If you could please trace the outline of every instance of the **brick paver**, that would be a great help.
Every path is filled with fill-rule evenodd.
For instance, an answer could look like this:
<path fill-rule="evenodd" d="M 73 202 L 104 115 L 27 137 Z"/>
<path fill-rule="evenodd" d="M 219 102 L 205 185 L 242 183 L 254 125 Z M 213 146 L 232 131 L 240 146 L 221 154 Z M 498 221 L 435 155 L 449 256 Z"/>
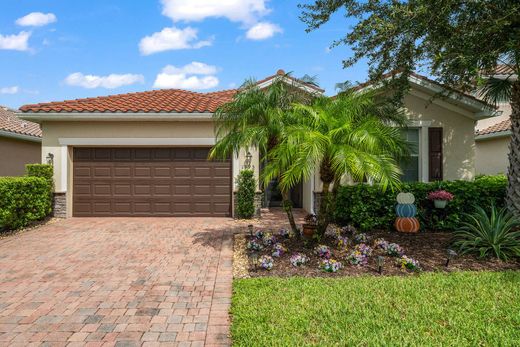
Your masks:
<path fill-rule="evenodd" d="M 140 346 L 173 345 L 184 346 L 229 345 L 229 310 L 232 288 L 232 220 L 216 218 L 74 218 L 47 225 L 0 241 L 0 345 L 101 346 Z"/>

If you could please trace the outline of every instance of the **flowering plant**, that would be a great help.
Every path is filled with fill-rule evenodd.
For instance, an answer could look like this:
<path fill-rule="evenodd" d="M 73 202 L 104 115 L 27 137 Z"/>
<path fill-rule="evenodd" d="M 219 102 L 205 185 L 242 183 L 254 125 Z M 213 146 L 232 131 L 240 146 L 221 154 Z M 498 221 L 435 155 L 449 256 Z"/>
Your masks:
<path fill-rule="evenodd" d="M 357 245 L 356 246 L 353 251 L 352 251 L 348 254 L 347 259 L 352 265 L 366 265 L 368 262 L 368 258 L 371 254 L 372 252 L 372 248 L 367 245 L 363 243 Z"/>
<path fill-rule="evenodd" d="M 265 246 L 269 246 L 273 245 L 276 241 L 276 237 L 270 233 L 265 233 L 263 237 L 263 242 Z"/>
<path fill-rule="evenodd" d="M 352 225 L 348 225 L 341 228 L 341 230 L 342 233 L 349 233 L 353 234 L 357 233 L 357 229 L 353 226 Z"/>
<path fill-rule="evenodd" d="M 261 230 L 257 230 L 255 233 L 255 237 L 259 239 L 262 239 L 263 238 L 265 233 L 263 233 L 265 232 Z"/>
<path fill-rule="evenodd" d="M 347 248 L 348 247 L 348 243 L 349 241 L 348 237 L 340 236 L 338 236 L 337 239 L 337 247 L 341 249 L 343 248 Z"/>
<path fill-rule="evenodd" d="M 324 245 L 317 245 L 315 249 L 315 254 L 322 258 L 326 258 L 326 259 L 330 258 L 331 254 L 330 248 L 328 246 Z"/>
<path fill-rule="evenodd" d="M 262 268 L 267 270 L 271 270 L 273 268 L 274 262 L 273 258 L 272 257 L 267 255 L 264 255 L 259 258 L 260 266 Z"/>
<path fill-rule="evenodd" d="M 333 259 L 325 259 L 320 262 L 320 267 L 323 271 L 327 272 L 331 272 L 335 273 L 336 272 L 340 269 L 342 268 L 342 263 L 337 261 Z"/>
<path fill-rule="evenodd" d="M 383 249 L 381 250 L 386 250 L 389 244 L 389 242 L 382 238 L 377 238 L 379 239 L 374 240 L 374 248 Z"/>
<path fill-rule="evenodd" d="M 304 220 L 308 224 L 316 225 L 317 223 L 317 216 L 314 214 L 307 214 Z"/>
<path fill-rule="evenodd" d="M 279 236 L 283 238 L 289 238 L 293 235 L 292 234 L 289 230 L 285 228 L 281 228 L 278 233 Z"/>
<path fill-rule="evenodd" d="M 276 243 L 275 245 L 274 243 L 272 255 L 274 257 L 279 257 L 283 255 L 288 250 L 280 243 Z"/>
<path fill-rule="evenodd" d="M 309 261 L 308 257 L 303 254 L 299 253 L 296 253 L 292 255 L 290 259 L 291 264 L 296 267 L 303 265 Z"/>
<path fill-rule="evenodd" d="M 354 242 L 357 243 L 364 243 L 368 242 L 369 238 L 366 233 L 355 233 L 353 237 Z"/>
<path fill-rule="evenodd" d="M 250 250 L 255 251 L 259 251 L 263 249 L 263 245 L 256 239 L 253 239 L 247 243 L 247 249 Z"/>
<path fill-rule="evenodd" d="M 421 269 L 420 265 L 418 261 L 412 258 L 405 255 L 404 254 L 401 258 L 397 259 L 396 264 L 400 266 L 402 269 L 406 269 L 415 271 L 419 271 Z"/>
<path fill-rule="evenodd" d="M 436 190 L 438 191 L 430 192 L 427 197 L 430 200 L 440 200 L 449 201 L 453 200 L 454 196 L 454 195 L 447 191 L 443 190 Z"/>
<path fill-rule="evenodd" d="M 388 255 L 393 256 L 402 256 L 404 255 L 404 251 L 402 247 L 395 243 L 389 243 L 386 248 L 385 250 Z"/>

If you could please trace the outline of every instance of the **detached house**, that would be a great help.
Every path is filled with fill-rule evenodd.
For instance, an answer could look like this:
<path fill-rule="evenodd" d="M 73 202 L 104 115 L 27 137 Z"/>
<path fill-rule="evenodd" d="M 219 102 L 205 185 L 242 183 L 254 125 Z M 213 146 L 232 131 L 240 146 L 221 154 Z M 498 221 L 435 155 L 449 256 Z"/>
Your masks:
<path fill-rule="evenodd" d="M 252 149 L 250 155 L 244 152 L 226 161 L 207 161 L 207 155 L 215 140 L 212 115 L 219 106 L 232 100 L 237 90 L 202 93 L 179 90 L 156 90 L 146 92 L 28 105 L 21 107 L 21 117 L 41 124 L 43 132 L 42 161 L 50 153 L 54 158 L 56 199 L 64 200 L 65 209 L 57 212 L 65 216 L 232 216 L 234 181 L 247 158 L 251 158 L 256 175 L 260 170 L 259 154 Z M 411 160 L 404 169 L 404 179 L 420 181 L 472 179 L 475 173 L 475 147 L 474 130 L 476 121 L 492 115 L 494 111 L 487 104 L 469 95 L 454 92 L 449 98 L 431 100 L 432 96 L 442 90 L 443 86 L 422 76 L 414 75 L 410 78 L 412 88 L 404 100 L 411 122 L 405 136 L 418 148 Z M 292 195 L 295 205 L 312 212 L 316 194 L 320 192 L 319 177 L 314 177 L 295 189 Z M 261 88 L 266 88 L 278 77 L 295 87 L 312 93 L 323 93 L 316 86 L 288 77 L 281 69 L 277 74 L 257 82 Z M 263 204 L 276 205 L 277 194 L 270 192 Z"/>
<path fill-rule="evenodd" d="M 31 122 L 19 119 L 13 110 L 0 106 L 0 155 L 1 159 L 0 168 L 0 176 L 20 176 L 25 174 L 25 164 L 39 163 L 41 159 L 41 151 L 42 133 L 39 125 Z"/>

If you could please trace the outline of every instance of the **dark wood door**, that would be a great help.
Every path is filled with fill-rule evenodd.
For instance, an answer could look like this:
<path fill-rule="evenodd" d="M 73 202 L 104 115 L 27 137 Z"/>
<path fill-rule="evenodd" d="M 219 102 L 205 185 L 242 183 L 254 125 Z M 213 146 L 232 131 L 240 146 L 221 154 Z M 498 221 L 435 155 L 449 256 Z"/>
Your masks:
<path fill-rule="evenodd" d="M 142 148 L 74 148 L 73 169 L 73 216 L 230 216 L 231 208 L 231 161 L 207 161 L 209 148 Z"/>

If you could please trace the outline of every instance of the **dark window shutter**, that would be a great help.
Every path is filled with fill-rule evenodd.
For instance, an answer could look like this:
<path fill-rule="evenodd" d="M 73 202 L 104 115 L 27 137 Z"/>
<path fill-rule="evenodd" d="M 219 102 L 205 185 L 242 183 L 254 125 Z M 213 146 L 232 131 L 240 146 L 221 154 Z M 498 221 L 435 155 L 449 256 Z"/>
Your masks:
<path fill-rule="evenodd" d="M 443 128 L 429 128 L 428 134 L 429 152 L 429 181 L 438 181 L 443 180 L 443 156 L 442 151 L 443 145 Z"/>

